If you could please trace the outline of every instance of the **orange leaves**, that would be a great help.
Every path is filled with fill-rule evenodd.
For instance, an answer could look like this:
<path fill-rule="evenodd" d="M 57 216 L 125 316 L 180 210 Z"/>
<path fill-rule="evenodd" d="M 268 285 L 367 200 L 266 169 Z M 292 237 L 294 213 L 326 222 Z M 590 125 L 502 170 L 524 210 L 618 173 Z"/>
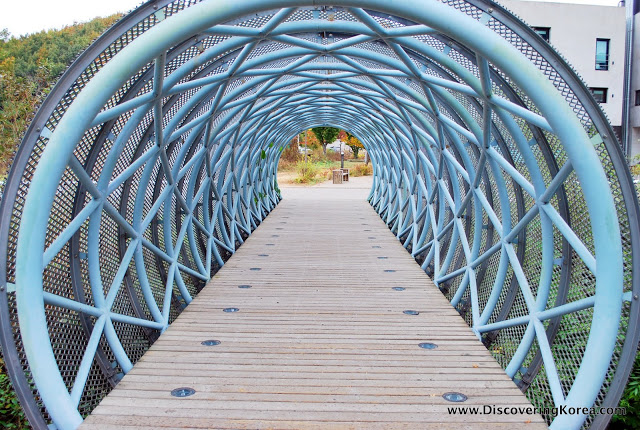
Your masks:
<path fill-rule="evenodd" d="M 359 141 L 359 139 L 352 135 L 351 135 L 345 143 L 351 147 L 364 148 L 363 144 Z"/>

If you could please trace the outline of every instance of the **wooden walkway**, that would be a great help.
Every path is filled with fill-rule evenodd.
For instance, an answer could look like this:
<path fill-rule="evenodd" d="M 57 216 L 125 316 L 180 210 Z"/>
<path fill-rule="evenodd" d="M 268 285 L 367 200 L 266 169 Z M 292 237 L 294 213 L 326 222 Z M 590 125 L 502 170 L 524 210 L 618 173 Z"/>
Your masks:
<path fill-rule="evenodd" d="M 337 186 L 330 188 L 286 189 L 285 200 L 279 205 L 184 312 L 84 422 L 81 429 L 197 428 L 202 429 L 412 429 L 547 428 L 540 415 L 471 415 L 449 414 L 448 407 L 486 405 L 522 407 L 531 405 L 364 199 L 364 190 Z M 441 395 L 451 391 L 464 393 L 469 399 L 463 403 L 449 403 Z M 196 393 L 184 399 L 170 396 L 171 389 L 190 386 Z M 424 341 L 438 344 L 438 349 L 426 350 L 417 346 Z M 220 345 L 205 346 L 200 343 L 207 340 L 220 340 Z M 417 310 L 419 315 L 405 315 L 404 310 Z M 238 312 L 223 312 L 224 308 L 237 308 Z"/>

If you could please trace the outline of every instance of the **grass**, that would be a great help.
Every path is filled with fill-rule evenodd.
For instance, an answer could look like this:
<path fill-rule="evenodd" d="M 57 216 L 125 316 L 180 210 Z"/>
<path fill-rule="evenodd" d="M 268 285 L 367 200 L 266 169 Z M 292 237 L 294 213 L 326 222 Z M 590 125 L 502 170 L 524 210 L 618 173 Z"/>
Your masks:
<path fill-rule="evenodd" d="M 296 164 L 295 168 L 297 175 L 294 180 L 295 183 L 304 184 L 313 184 L 324 181 L 324 171 L 321 172 L 321 167 L 313 163 L 307 163 L 300 161 Z"/>

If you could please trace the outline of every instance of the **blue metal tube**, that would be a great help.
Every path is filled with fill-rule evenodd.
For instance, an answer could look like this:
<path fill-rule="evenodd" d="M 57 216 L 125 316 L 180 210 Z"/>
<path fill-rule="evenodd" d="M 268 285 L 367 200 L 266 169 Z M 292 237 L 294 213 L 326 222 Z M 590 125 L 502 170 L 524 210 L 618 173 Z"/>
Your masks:
<path fill-rule="evenodd" d="M 63 297 L 47 292 L 43 292 L 44 303 L 49 305 L 56 306 L 75 311 L 79 313 L 81 312 L 95 317 L 100 318 L 104 313 L 103 309 L 98 309 L 92 306 L 83 303 L 77 302 L 68 298 Z"/>
<path fill-rule="evenodd" d="M 102 209 L 132 237 L 115 279 L 123 277 L 129 258 L 134 258 L 142 292 L 156 324 L 167 326 L 170 294 L 175 285 L 188 301 L 189 293 L 179 271 L 206 277 L 210 273 L 212 256 L 222 265 L 217 246 L 233 252 L 241 230 L 249 231 L 254 216 L 261 220 L 278 203 L 274 185 L 279 154 L 268 137 L 289 135 L 299 124 L 358 123 L 375 164 L 372 203 L 397 235 L 408 234 L 407 243 L 428 254 L 423 266 L 433 263 L 436 283 L 445 282 L 458 246 L 466 260 L 464 277 L 452 303 L 458 303 L 468 284 L 471 289 L 472 311 L 476 331 L 484 330 L 502 289 L 510 261 L 531 314 L 544 310 L 550 291 L 554 245 L 553 224 L 564 235 L 596 277 L 593 326 L 579 375 L 567 399 L 567 404 L 583 406 L 593 403 L 608 365 L 619 320 L 622 277 L 622 259 L 617 216 L 605 173 L 579 121 L 552 85 L 522 54 L 480 22 L 436 1 L 428 1 L 428 8 L 416 9 L 413 1 L 343 0 L 362 23 L 284 22 L 297 6 L 323 4 L 315 1 L 271 0 L 268 5 L 259 0 L 222 1 L 199 3 L 159 23 L 128 45 L 89 82 L 57 126 L 40 160 L 25 207 L 18 245 L 17 286 L 21 328 L 26 337 L 25 350 L 30 360 L 43 360 L 33 373 L 44 400 L 66 412 L 78 393 L 69 394 L 56 371 L 43 312 L 44 300 L 58 300 L 42 293 L 43 250 L 47 265 L 89 217 L 89 270 L 94 302 L 108 310 L 121 281 L 114 282 L 106 299 L 101 285 L 99 241 Z M 44 240 L 55 188 L 67 165 L 79 169 L 72 152 L 87 129 L 134 110 L 108 155 L 99 182 L 94 188 L 81 171 L 78 176 L 95 198 L 45 251 Z M 546 188 L 537 162 L 512 114 L 559 137 L 581 184 L 589 210 L 597 260 L 547 201 L 570 172 L 568 167 Z M 543 266 L 535 298 L 511 243 L 536 214 L 533 209 L 511 230 L 511 206 L 505 173 L 533 197 L 540 196 Z M 197 34 L 232 34 L 236 36 L 205 51 L 164 78 L 166 48 Z M 115 164 L 131 134 L 153 106 L 155 139 L 160 149 L 146 152 L 112 181 Z M 108 100 L 128 78 L 130 70 L 141 70 L 151 60 L 156 62 L 153 91 L 99 113 Z M 480 71 L 479 79 L 444 53 L 410 36 L 433 33 L 447 35 L 475 51 Z M 97 193 L 110 194 L 141 168 L 131 228 L 110 204 L 99 200 Z M 522 156 L 530 181 L 491 145 L 492 110 L 499 117 Z M 542 116 L 492 93 L 489 64 L 506 75 L 530 97 Z M 486 308 L 480 313 L 474 269 L 501 248 L 501 264 Z M 147 277 L 143 247 L 170 263 L 161 314 Z M 470 248 L 463 222 L 457 218 L 447 252 L 442 248 L 448 212 L 460 215 L 472 201 L 475 213 L 474 247 Z M 268 7 L 280 9 L 261 30 L 215 25 Z M 322 45 L 288 35 L 330 28 L 343 29 L 346 34 L 362 34 L 353 39 Z M 228 71 L 184 84 L 181 79 L 207 62 L 230 51 Z M 433 76 L 414 62 L 405 49 L 427 56 L 458 75 L 460 82 Z M 198 88 L 197 92 L 185 102 L 163 128 L 163 97 Z M 480 225 L 484 210 L 502 241 L 480 256 Z M 399 29 L 385 29 L 365 11 L 372 9 L 422 23 Z M 528 352 L 534 335 L 542 336 L 541 322 L 530 324 L 508 369 L 510 375 Z M 163 205 L 164 251 L 141 238 Z M 109 318 L 105 317 L 105 335 L 125 372 L 131 366 Z M 147 192 L 159 160 L 169 185 L 151 205 Z M 190 178 L 185 199 L 176 183 L 205 161 L 207 178 L 195 194 L 195 178 Z M 484 101 L 483 126 L 449 90 Z M 497 185 L 501 213 L 479 188 L 483 172 L 490 172 Z M 290 48 L 249 58 L 261 38 L 292 44 Z M 399 60 L 356 47 L 376 37 L 382 38 Z M 176 263 L 186 237 L 199 271 Z M 207 263 L 200 262 L 193 230 L 206 232 Z M 482 149 L 476 171 L 458 135 Z M 164 150 L 166 143 L 190 134 L 172 162 Z M 53 419 L 60 428 L 72 428 L 79 416 L 54 412 Z M 204 149 L 182 166 L 191 146 L 205 130 Z M 175 227 L 173 204 L 185 212 L 175 243 L 172 232 Z M 291 58 L 295 62 L 270 73 L 255 69 Z M 354 58 L 396 69 L 377 74 Z M 472 187 L 463 198 L 455 171 Z M 303 93 L 291 97 L 287 85 L 304 84 Z M 203 198 L 203 220 L 195 219 L 194 210 Z M 318 70 L 337 71 L 324 84 Z M 324 55 L 345 63 L 310 62 Z M 541 351 L 546 365 L 553 366 L 549 351 Z M 559 416 L 556 426 L 576 426 Z M 235 79 L 252 76 L 247 82 L 232 87 Z M 202 112 L 183 122 L 191 108 Z M 210 191 L 216 198 L 215 204 L 206 203 Z M 430 231 L 434 232 L 430 246 L 425 245 Z M 212 180 L 229 172 L 226 180 Z M 262 109 L 274 111 L 270 119 Z M 254 87 L 256 94 L 243 98 Z M 240 212 L 250 210 L 249 220 Z M 365 73 L 371 81 L 357 78 Z M 446 148 L 453 142 L 455 153 Z M 293 79 L 276 80 L 290 74 Z M 332 119 L 337 112 L 345 118 Z"/>
<path fill-rule="evenodd" d="M 73 387 L 70 396 L 72 401 L 77 405 L 79 404 L 85 386 L 88 378 L 91 367 L 93 363 L 95 354 L 101 338 L 107 319 L 107 315 L 103 313 L 96 321 L 93 327 L 93 330 L 89 339 L 74 381 Z"/>

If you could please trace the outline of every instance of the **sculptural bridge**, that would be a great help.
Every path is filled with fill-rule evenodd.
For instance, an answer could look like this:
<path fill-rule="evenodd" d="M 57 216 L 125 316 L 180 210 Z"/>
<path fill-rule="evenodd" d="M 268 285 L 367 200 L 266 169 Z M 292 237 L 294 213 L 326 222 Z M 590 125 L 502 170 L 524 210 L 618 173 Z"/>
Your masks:
<path fill-rule="evenodd" d="M 34 428 L 74 429 L 129 372 L 196 296 L 246 240 L 286 203 L 277 184 L 277 168 L 283 148 L 302 130 L 325 125 L 340 127 L 358 136 L 371 156 L 375 174 L 367 201 L 408 253 L 410 262 L 433 280 L 415 287 L 448 299 L 467 324 L 474 346 L 504 369 L 490 377 L 510 377 L 535 407 L 610 407 L 618 404 L 637 351 L 640 283 L 639 212 L 632 180 L 614 133 L 589 91 L 559 54 L 516 17 L 490 0 L 202 0 L 157 0 L 144 3 L 113 26 L 73 63 L 39 109 L 15 158 L 1 201 L 0 322 L 3 356 L 22 405 Z M 611 416 L 593 412 L 542 416 L 553 429 L 604 428 Z M 430 328 L 418 318 L 408 320 L 420 330 Z M 306 213 L 309 218 L 331 215 L 320 210 Z M 203 291 L 216 290 L 216 277 Z M 265 271 L 256 282 L 271 280 Z"/>

